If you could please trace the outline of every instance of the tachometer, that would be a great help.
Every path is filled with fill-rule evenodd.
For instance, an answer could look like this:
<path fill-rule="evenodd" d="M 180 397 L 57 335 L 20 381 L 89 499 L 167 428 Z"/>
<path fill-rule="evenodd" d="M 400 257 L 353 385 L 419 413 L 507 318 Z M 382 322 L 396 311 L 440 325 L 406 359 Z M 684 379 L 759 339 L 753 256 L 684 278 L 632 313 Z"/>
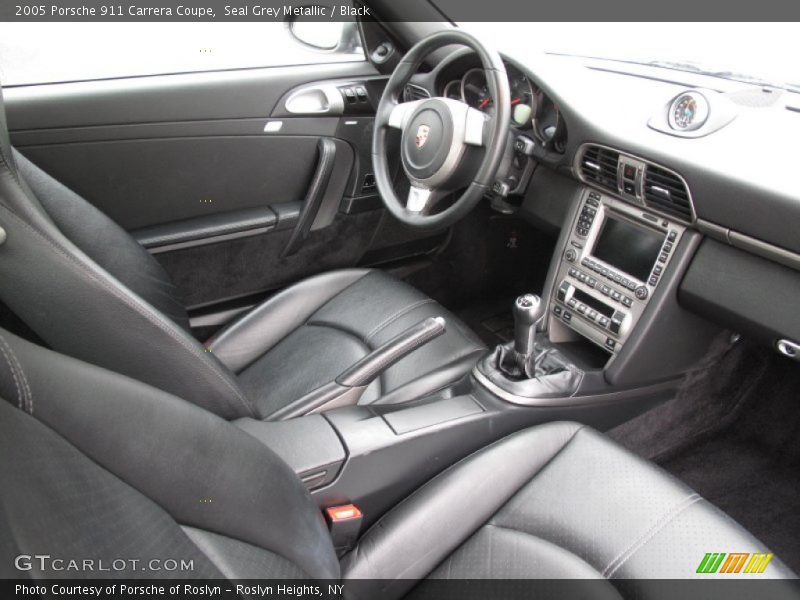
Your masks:
<path fill-rule="evenodd" d="M 465 73 L 461 81 L 461 95 L 464 102 L 473 107 L 483 111 L 487 111 L 491 108 L 492 98 L 489 92 L 485 74 L 482 68 L 474 68 Z"/>

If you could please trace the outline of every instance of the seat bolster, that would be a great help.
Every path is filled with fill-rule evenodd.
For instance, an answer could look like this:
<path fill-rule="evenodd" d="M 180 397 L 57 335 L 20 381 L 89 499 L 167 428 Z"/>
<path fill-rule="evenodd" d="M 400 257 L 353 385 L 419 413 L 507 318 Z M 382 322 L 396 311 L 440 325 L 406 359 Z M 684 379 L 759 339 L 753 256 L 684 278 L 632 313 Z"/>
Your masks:
<path fill-rule="evenodd" d="M 370 584 L 363 581 L 358 585 L 359 593 L 366 593 L 372 597 L 390 598 L 401 597 L 419 580 L 425 577 L 493 515 L 523 486 L 553 459 L 570 441 L 582 426 L 574 423 L 553 423 L 512 435 L 468 457 L 426 484 L 385 516 L 362 537 L 357 547 L 342 560 L 342 571 L 345 579 L 374 580 L 371 584 L 380 589 L 368 589 Z"/>
<path fill-rule="evenodd" d="M 0 358 L 14 366 L 0 372 L 0 394 L 5 396 L 19 386 L 22 400 L 15 403 L 96 463 L 163 508 L 177 523 L 237 540 L 286 559 L 274 559 L 266 569 L 263 553 L 244 552 L 241 545 L 218 540 L 203 545 L 197 535 L 190 536 L 214 563 L 222 566 L 214 556 L 213 546 L 229 555 L 239 555 L 240 562 L 248 555 L 262 565 L 262 571 L 295 575 L 285 568 L 287 561 L 312 578 L 337 579 L 340 569 L 325 522 L 310 494 L 288 465 L 262 443 L 229 422 L 193 404 L 142 383 L 33 345 L 0 329 Z M 238 574 L 252 576 L 254 571 L 247 569 Z"/>
<path fill-rule="evenodd" d="M 334 297 L 369 273 L 369 269 L 345 269 L 322 274 L 304 280 L 278 293 L 241 318 L 229 325 L 206 342 L 206 346 L 223 364 L 236 373 L 240 372 L 272 348 L 293 331 L 304 324 L 318 309 Z"/>

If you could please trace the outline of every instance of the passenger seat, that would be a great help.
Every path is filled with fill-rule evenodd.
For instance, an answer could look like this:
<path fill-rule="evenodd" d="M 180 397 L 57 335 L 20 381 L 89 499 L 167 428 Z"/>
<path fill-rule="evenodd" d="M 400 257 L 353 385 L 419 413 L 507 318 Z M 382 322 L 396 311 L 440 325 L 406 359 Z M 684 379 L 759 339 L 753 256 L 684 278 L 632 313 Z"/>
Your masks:
<path fill-rule="evenodd" d="M 14 558 L 22 554 L 138 560 L 193 560 L 193 569 L 151 572 L 132 567 L 106 573 L 102 577 L 176 577 L 244 579 L 283 578 L 346 579 L 345 594 L 367 598 L 400 598 L 410 591 L 423 596 L 437 578 L 548 579 L 590 578 L 612 597 L 647 597 L 636 579 L 698 578 L 697 567 L 707 552 L 768 553 L 768 549 L 725 514 L 655 466 L 631 454 L 592 429 L 573 423 L 552 423 L 516 433 L 472 455 L 430 481 L 376 523 L 340 563 L 320 511 L 295 473 L 267 447 L 229 422 L 193 404 L 142 383 L 34 345 L 0 329 L 0 409 L 0 577 L 98 577 L 97 572 L 60 572 L 34 562 L 31 571 L 17 571 Z M 739 573 L 731 577 L 794 578 L 793 573 L 775 556 L 761 575 Z"/>

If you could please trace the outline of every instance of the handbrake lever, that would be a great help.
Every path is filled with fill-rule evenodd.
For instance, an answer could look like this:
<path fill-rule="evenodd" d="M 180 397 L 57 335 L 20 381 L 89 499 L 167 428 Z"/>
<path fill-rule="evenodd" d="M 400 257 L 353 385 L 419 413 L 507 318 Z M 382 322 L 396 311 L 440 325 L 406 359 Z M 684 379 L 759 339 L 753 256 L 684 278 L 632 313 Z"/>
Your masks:
<path fill-rule="evenodd" d="M 322 386 L 289 404 L 272 415 L 273 419 L 284 420 L 345 406 L 357 404 L 367 387 L 382 373 L 415 350 L 444 334 L 446 330 L 446 320 L 438 316 L 427 318 L 412 326 L 372 351 L 344 371 L 331 382 Z"/>

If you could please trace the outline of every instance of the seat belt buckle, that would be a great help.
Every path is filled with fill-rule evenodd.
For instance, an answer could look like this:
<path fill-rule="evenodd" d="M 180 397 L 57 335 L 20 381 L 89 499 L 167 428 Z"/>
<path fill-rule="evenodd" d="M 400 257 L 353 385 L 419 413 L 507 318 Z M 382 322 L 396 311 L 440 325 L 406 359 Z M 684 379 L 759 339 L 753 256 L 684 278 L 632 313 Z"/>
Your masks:
<path fill-rule="evenodd" d="M 333 543 L 338 555 L 340 556 L 354 547 L 359 535 L 363 519 L 362 511 L 353 504 L 347 504 L 328 507 L 324 509 L 324 513 Z"/>

